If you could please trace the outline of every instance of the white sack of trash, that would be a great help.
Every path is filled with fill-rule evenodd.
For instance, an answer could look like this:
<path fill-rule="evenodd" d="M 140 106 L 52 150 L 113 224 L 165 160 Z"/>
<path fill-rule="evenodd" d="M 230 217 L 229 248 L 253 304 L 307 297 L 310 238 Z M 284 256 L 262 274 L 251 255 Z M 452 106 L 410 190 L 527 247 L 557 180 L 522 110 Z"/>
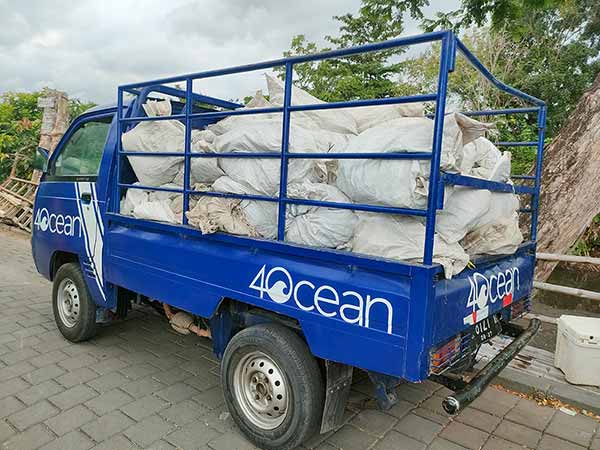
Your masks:
<path fill-rule="evenodd" d="M 282 113 L 269 113 L 229 116 L 201 130 L 192 130 L 191 152 L 209 153 L 213 157 L 191 157 L 190 184 L 196 191 L 277 197 L 279 192 Z M 292 153 L 365 153 L 369 154 L 417 152 L 431 154 L 434 121 L 424 116 L 423 103 L 295 112 L 291 115 L 288 151 Z M 404 208 L 425 209 L 427 205 L 430 159 L 337 159 L 333 158 L 315 159 L 291 158 L 288 165 L 287 197 L 339 203 L 363 203 Z M 425 220 L 419 217 L 361 212 L 346 209 L 289 204 L 286 209 L 285 240 L 295 244 L 344 250 L 382 258 L 419 262 L 424 254 Z M 523 239 L 518 222 L 519 199 L 513 194 L 457 186 L 445 188 L 443 210 L 438 211 L 434 244 L 434 262 L 441 264 L 448 279 L 463 270 L 472 256 L 486 254 L 497 255 L 514 253 Z M 510 182 L 510 152 L 500 152 L 485 136 L 494 126 L 454 112 L 445 116 L 441 160 L 441 170 L 494 181 Z M 183 212 L 182 195 L 171 191 L 183 187 L 184 164 L 182 156 L 161 157 L 127 155 L 139 186 L 161 187 L 164 192 L 129 188 L 121 202 L 121 213 L 138 218 L 181 224 Z M 277 238 L 278 202 L 196 194 L 190 196 L 189 210 L 185 213 L 189 224 L 206 234 L 218 232 L 269 239 Z M 185 128 L 178 120 L 141 121 L 122 135 L 123 150 L 138 152 L 184 152 Z M 244 108 L 273 108 L 283 105 L 284 83 L 267 74 L 268 101 L 260 90 Z M 172 115 L 170 100 L 150 100 L 143 107 L 149 117 Z M 325 103 L 295 86 L 292 90 L 292 105 Z M 257 153 L 274 154 L 272 158 L 231 157 L 232 153 Z"/>

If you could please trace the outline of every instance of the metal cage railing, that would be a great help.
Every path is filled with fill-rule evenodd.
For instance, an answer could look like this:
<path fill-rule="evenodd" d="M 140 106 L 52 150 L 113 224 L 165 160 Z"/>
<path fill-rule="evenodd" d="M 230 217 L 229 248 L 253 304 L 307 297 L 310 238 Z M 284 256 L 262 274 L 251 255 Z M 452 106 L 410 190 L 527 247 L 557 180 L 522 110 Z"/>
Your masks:
<path fill-rule="evenodd" d="M 246 65 L 123 85 L 118 88 L 117 115 L 117 160 L 110 214 L 114 219 L 119 217 L 121 193 L 125 189 L 175 192 L 183 195 L 183 225 L 188 225 L 185 212 L 189 210 L 190 196 L 197 195 L 274 202 L 278 204 L 277 241 L 285 241 L 286 206 L 294 204 L 425 217 L 425 243 L 423 251 L 423 264 L 431 265 L 433 260 L 436 211 L 443 208 L 443 194 L 445 185 L 458 185 L 499 192 L 509 192 L 531 196 L 530 208 L 521 208 L 520 212 L 532 214 L 530 241 L 536 242 L 540 185 L 546 116 L 546 107 L 544 102 L 505 84 L 494 77 L 451 31 L 439 31 L 355 47 L 330 51 L 317 54 L 296 56 Z M 529 142 L 496 142 L 497 146 L 516 147 L 536 147 L 535 175 L 513 176 L 515 180 L 534 181 L 533 186 L 494 182 L 473 177 L 441 172 L 440 167 L 444 121 L 449 74 L 454 71 L 457 51 L 461 53 L 474 68 L 498 89 L 529 103 L 532 107 L 464 112 L 468 116 L 488 116 L 537 113 L 538 140 Z M 358 100 L 306 105 L 291 105 L 293 69 L 298 64 L 432 42 L 441 42 L 437 89 L 435 93 L 409 96 Z M 433 143 L 432 152 L 381 153 L 289 153 L 290 116 L 292 112 L 410 103 L 415 102 L 435 102 Z M 287 197 L 288 160 L 297 158 L 316 159 L 377 159 L 386 160 L 413 159 L 430 160 L 429 190 L 426 210 L 367 204 L 330 202 Z M 267 152 L 237 153 L 200 153 L 191 151 L 191 132 L 193 119 L 215 119 L 230 116 L 281 113 L 283 117 L 281 149 L 279 153 Z M 279 196 L 254 195 L 192 190 L 190 184 L 191 158 L 280 158 Z M 243 105 L 193 93 L 193 81 L 197 80 L 272 68 L 285 67 L 284 102 L 282 107 L 240 109 Z M 185 125 L 185 152 L 135 152 L 123 150 L 121 137 L 125 128 L 140 122 L 154 120 L 181 120 Z M 122 158 L 128 156 L 157 157 L 184 157 L 183 189 L 175 189 L 127 184 L 121 181 Z M 185 98 L 183 112 L 168 116 L 148 117 L 139 115 L 141 104 L 147 99 L 150 92 L 160 92 Z M 193 112 L 193 101 L 224 109 Z M 124 93 L 134 94 L 137 98 L 133 108 L 124 109 Z M 185 82 L 185 91 L 163 85 Z"/>

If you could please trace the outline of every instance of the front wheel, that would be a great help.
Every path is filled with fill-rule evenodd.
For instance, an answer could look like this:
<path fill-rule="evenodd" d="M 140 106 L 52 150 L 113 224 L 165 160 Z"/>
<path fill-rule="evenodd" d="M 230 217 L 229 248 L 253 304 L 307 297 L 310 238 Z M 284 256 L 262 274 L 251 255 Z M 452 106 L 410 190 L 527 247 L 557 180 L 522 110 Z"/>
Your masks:
<path fill-rule="evenodd" d="M 75 263 L 66 263 L 59 268 L 54 278 L 52 300 L 55 321 L 60 331 L 65 338 L 73 342 L 80 342 L 92 338 L 96 333 L 96 306 L 89 293 L 79 265 Z"/>
<path fill-rule="evenodd" d="M 293 331 L 279 324 L 261 324 L 244 329 L 233 337 L 226 348 L 221 367 L 221 376 L 226 403 L 234 421 L 250 440 L 263 449 L 274 450 L 290 450 L 296 448 L 317 431 L 320 424 L 324 399 L 323 383 L 319 366 L 302 339 Z"/>

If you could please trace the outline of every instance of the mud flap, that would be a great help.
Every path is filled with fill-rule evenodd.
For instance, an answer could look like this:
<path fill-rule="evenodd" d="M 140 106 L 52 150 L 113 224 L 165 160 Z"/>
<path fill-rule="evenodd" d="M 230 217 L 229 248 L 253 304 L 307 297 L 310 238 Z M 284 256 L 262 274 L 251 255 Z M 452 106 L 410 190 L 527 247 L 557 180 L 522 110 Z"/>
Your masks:
<path fill-rule="evenodd" d="M 345 408 L 349 397 L 352 381 L 353 367 L 327 360 L 325 361 L 326 371 L 326 395 L 323 413 L 320 434 L 334 429 L 342 425 L 343 421 Z"/>

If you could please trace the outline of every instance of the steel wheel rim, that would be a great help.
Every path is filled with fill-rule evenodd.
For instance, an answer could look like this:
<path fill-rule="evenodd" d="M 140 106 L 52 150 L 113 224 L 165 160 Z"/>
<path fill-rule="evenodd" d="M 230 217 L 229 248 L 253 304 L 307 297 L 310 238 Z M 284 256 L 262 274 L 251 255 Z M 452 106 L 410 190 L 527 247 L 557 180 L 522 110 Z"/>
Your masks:
<path fill-rule="evenodd" d="M 254 351 L 244 356 L 237 364 L 234 371 L 234 392 L 244 416 L 254 425 L 262 429 L 271 430 L 282 424 L 288 414 L 289 392 L 286 379 L 282 371 L 270 357 L 259 351 Z"/>
<path fill-rule="evenodd" d="M 71 279 L 65 278 L 59 284 L 57 292 L 57 307 L 61 321 L 66 327 L 71 328 L 75 326 L 78 322 L 80 313 L 80 299 L 77 287 Z"/>

